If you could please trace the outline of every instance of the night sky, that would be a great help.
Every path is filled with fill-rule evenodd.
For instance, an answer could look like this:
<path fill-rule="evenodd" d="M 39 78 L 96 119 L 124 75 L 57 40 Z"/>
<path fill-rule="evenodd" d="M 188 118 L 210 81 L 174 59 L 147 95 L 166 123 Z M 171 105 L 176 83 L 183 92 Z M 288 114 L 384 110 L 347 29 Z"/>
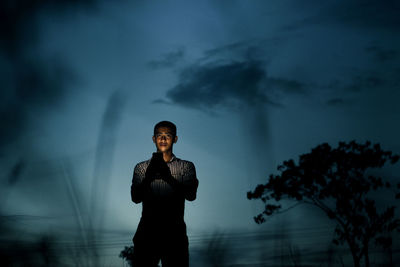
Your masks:
<path fill-rule="evenodd" d="M 173 149 L 176 156 L 194 162 L 199 180 L 198 199 L 187 203 L 185 217 L 190 238 L 195 239 L 216 231 L 255 231 L 271 227 L 280 221 L 276 217 L 269 225 L 257 226 L 252 218 L 262 210 L 260 203 L 246 199 L 246 192 L 265 181 L 281 162 L 307 152 L 320 143 L 327 142 L 334 146 L 340 141 L 378 142 L 385 149 L 400 153 L 400 14 L 400 1 L 354 0 L 188 1 L 57 1 L 10 1 L 1 4 L 0 49 L 0 120 L 1 214 L 28 236 L 43 233 L 74 235 L 90 226 L 104 233 L 124 233 L 114 248 L 117 252 L 130 243 L 140 217 L 141 207 L 131 202 L 129 192 L 133 169 L 136 163 L 150 158 L 155 147 L 151 140 L 154 124 L 162 120 L 171 120 L 177 125 L 179 140 Z M 328 223 L 319 213 L 300 209 L 284 215 L 287 228 Z"/>

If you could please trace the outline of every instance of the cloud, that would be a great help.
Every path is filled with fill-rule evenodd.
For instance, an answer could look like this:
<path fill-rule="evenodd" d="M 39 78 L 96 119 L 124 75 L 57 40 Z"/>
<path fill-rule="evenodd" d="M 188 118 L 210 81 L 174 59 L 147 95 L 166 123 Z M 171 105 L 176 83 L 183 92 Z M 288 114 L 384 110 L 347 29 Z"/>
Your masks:
<path fill-rule="evenodd" d="M 55 61 L 53 62 L 41 60 L 39 57 L 35 62 L 28 61 L 17 57 L 13 65 L 8 65 L 10 74 L 9 77 L 2 79 L 2 89 L 0 93 L 1 102 L 0 113 L 0 117 L 2 124 L 2 130 L 0 134 L 0 151 L 10 144 L 17 140 L 21 135 L 27 131 L 26 127 L 31 119 L 29 115 L 33 110 L 44 110 L 55 107 L 62 102 L 66 93 L 66 88 L 77 81 L 77 75 L 61 62 Z M 0 67 L 6 67 L 5 63 L 4 65 Z"/>
<path fill-rule="evenodd" d="M 191 66 L 182 71 L 180 75 L 180 82 L 174 87 L 167 92 L 167 96 L 173 103 L 188 107 L 203 109 L 214 108 L 222 106 L 230 107 L 234 107 L 241 104 L 245 104 L 249 105 L 261 102 L 265 103 L 269 101 L 266 95 L 260 90 L 260 85 L 262 81 L 266 76 L 264 71 L 259 62 L 233 62 L 225 64 L 210 64 L 203 66 Z"/>
<path fill-rule="evenodd" d="M 211 49 L 205 51 L 203 60 L 209 59 L 210 58 L 221 57 L 221 55 L 226 55 L 230 57 L 239 55 L 237 54 L 239 53 L 243 53 L 243 51 L 249 50 L 249 47 L 247 43 L 241 42 L 235 42 L 224 46 L 218 47 Z"/>
<path fill-rule="evenodd" d="M 394 68 L 394 69 L 383 69 L 379 71 L 362 72 L 352 77 L 349 83 L 343 86 L 344 91 L 352 93 L 356 93 L 372 91 L 381 91 L 385 89 L 390 90 L 396 90 L 400 84 L 400 79 L 398 75 L 399 69 Z"/>
<path fill-rule="evenodd" d="M 16 183 L 19 179 L 21 175 L 21 174 L 25 168 L 26 163 L 24 161 L 20 160 L 13 166 L 13 167 L 10 172 L 8 176 L 8 184 L 12 185 Z"/>
<path fill-rule="evenodd" d="M 353 74 L 347 79 L 340 81 L 336 81 L 326 87 L 330 95 L 325 102 L 326 106 L 337 107 L 341 107 L 351 105 L 359 105 L 366 101 L 369 98 L 375 99 L 378 95 L 383 98 L 392 95 L 397 92 L 400 85 L 400 79 L 398 75 L 400 68 L 382 68 L 382 70 L 358 72 Z"/>
<path fill-rule="evenodd" d="M 400 16 L 399 18 L 400 3 L 397 1 L 364 0 L 363 0 L 355 0 L 351 1 L 343 1 L 334 6 L 333 13 L 339 21 L 357 26 L 369 28 L 382 28 L 388 29 L 397 30 L 400 25 Z"/>
<path fill-rule="evenodd" d="M 179 75 L 179 83 L 166 92 L 166 96 L 169 101 L 157 99 L 153 103 L 167 103 L 179 105 L 188 108 L 192 108 L 204 111 L 212 112 L 222 108 L 237 110 L 244 107 L 251 107 L 255 105 L 269 105 L 280 106 L 282 104 L 276 100 L 278 93 L 304 93 L 304 86 L 302 83 L 288 79 L 268 77 L 263 61 L 243 60 L 241 61 L 217 61 L 204 64 L 198 63 L 188 66 L 181 71 Z"/>
<path fill-rule="evenodd" d="M 41 124 L 46 114 L 53 112 L 61 105 L 66 98 L 69 89 L 77 80 L 78 76 L 67 64 L 58 58 L 44 56 L 37 46 L 43 39 L 40 22 L 43 17 L 53 13 L 66 15 L 70 15 L 74 8 L 93 8 L 98 0 L 71 0 L 53 1 L 49 0 L 39 1 L 28 0 L 24 1 L 5 0 L 0 2 L 0 81 L 1 85 L 0 96 L 0 119 L 1 123 L 0 140 L 0 155 L 2 169 L 9 174 L 2 177 L 3 187 L 1 188 L 2 202 L 11 202 L 6 213 L 12 213 L 16 207 L 19 213 L 23 210 L 31 214 L 64 212 L 69 213 L 70 204 L 66 201 L 64 184 L 60 184 L 64 176 L 51 154 L 44 157 L 50 159 L 42 162 L 43 152 L 34 143 L 31 136 L 32 132 L 41 135 L 40 127 L 34 127 Z M 23 227 L 30 230 L 35 226 L 30 225 Z M 52 205 L 48 203 L 57 203 L 57 205 Z M 4 212 L 1 208 L 0 215 Z M 7 199 L 12 197 L 13 201 Z M 16 226 L 18 222 L 12 225 Z"/>
<path fill-rule="evenodd" d="M 51 60 L 43 57 L 36 49 L 36 45 L 40 40 L 40 28 L 39 19 L 41 15 L 51 12 L 62 13 L 66 14 L 74 8 L 93 7 L 97 1 L 93 0 L 33 1 L 19 1 L 8 0 L 0 2 L 0 69 L 2 73 L 0 80 L 2 87 L 0 94 L 0 115 L 2 130 L 0 134 L 0 153 L 4 153 L 4 149 L 18 141 L 22 134 L 27 132 L 27 126 L 32 119 L 29 115 L 34 110 L 56 107 L 64 98 L 66 92 L 66 88 L 76 81 L 77 75 L 61 61 L 57 59 Z"/>
<path fill-rule="evenodd" d="M 24 1 L 4 0 L 0 2 L 0 49 L 11 55 L 15 55 L 38 41 L 39 34 L 38 27 L 38 17 L 44 12 L 56 12 L 60 13 L 70 11 L 74 8 L 84 8 L 95 7 L 96 0 L 70 0 L 54 1 L 50 0 L 36 1 L 28 0 Z"/>
<path fill-rule="evenodd" d="M 346 100 L 342 98 L 338 97 L 334 98 L 332 98 L 325 102 L 329 106 L 344 106 L 342 105 L 346 104 Z"/>
<path fill-rule="evenodd" d="M 371 45 L 366 48 L 367 53 L 371 54 L 377 62 L 384 63 L 385 63 L 389 61 L 396 60 L 398 57 L 399 52 L 394 49 L 387 49 L 377 45 Z"/>
<path fill-rule="evenodd" d="M 301 94 L 305 94 L 305 87 L 302 83 L 295 80 L 290 79 L 274 78 L 268 78 L 266 82 L 266 84 L 270 87 L 275 88 L 282 92 L 286 93 Z"/>
<path fill-rule="evenodd" d="M 301 26 L 317 24 L 334 24 L 350 26 L 358 28 L 381 29 L 389 30 L 397 32 L 400 25 L 400 16 L 398 15 L 400 10 L 400 1 L 361 0 L 342 0 L 340 1 L 335 1 L 325 2 L 324 5 L 316 15 L 313 15 L 305 19 L 301 23 L 297 22 L 293 25 L 297 24 Z"/>
<path fill-rule="evenodd" d="M 180 48 L 175 51 L 170 52 L 162 56 L 162 58 L 158 60 L 154 60 L 149 62 L 148 64 L 150 68 L 154 69 L 169 68 L 174 67 L 181 61 L 182 61 L 185 55 L 185 51 L 184 48 Z"/>

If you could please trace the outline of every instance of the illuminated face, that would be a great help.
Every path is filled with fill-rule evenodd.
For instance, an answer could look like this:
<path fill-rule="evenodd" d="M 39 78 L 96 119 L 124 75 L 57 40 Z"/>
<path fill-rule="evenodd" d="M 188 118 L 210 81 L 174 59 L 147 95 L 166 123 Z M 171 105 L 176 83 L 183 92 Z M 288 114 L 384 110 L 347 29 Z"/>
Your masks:
<path fill-rule="evenodd" d="M 158 128 L 156 133 L 153 137 L 153 141 L 155 144 L 158 152 L 166 152 L 171 151 L 172 153 L 173 144 L 177 142 L 177 136 L 174 136 L 170 129 L 167 127 L 162 127 Z"/>

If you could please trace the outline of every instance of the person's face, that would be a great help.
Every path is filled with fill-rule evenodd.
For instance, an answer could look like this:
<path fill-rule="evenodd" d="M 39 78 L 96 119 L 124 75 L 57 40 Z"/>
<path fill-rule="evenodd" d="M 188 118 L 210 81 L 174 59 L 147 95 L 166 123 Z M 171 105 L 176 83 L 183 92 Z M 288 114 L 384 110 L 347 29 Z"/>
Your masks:
<path fill-rule="evenodd" d="M 177 142 L 177 136 L 174 137 L 172 132 L 171 131 L 168 127 L 161 127 L 159 128 L 158 128 L 156 133 L 153 137 L 153 141 L 155 144 L 158 152 L 166 152 L 171 151 L 172 153 L 173 144 Z"/>

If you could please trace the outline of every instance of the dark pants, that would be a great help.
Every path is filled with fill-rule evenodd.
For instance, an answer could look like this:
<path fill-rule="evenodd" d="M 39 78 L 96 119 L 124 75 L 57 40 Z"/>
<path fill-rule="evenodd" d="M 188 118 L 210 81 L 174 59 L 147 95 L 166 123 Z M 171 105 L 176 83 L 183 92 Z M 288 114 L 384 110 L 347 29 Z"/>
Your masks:
<path fill-rule="evenodd" d="M 163 267 L 189 267 L 188 239 L 186 233 L 186 226 L 182 219 L 180 220 L 172 222 L 162 223 L 149 220 L 144 220 L 142 217 L 133 240 L 134 245 L 133 258 L 133 267 L 152 267 L 158 266 L 160 259 Z"/>

